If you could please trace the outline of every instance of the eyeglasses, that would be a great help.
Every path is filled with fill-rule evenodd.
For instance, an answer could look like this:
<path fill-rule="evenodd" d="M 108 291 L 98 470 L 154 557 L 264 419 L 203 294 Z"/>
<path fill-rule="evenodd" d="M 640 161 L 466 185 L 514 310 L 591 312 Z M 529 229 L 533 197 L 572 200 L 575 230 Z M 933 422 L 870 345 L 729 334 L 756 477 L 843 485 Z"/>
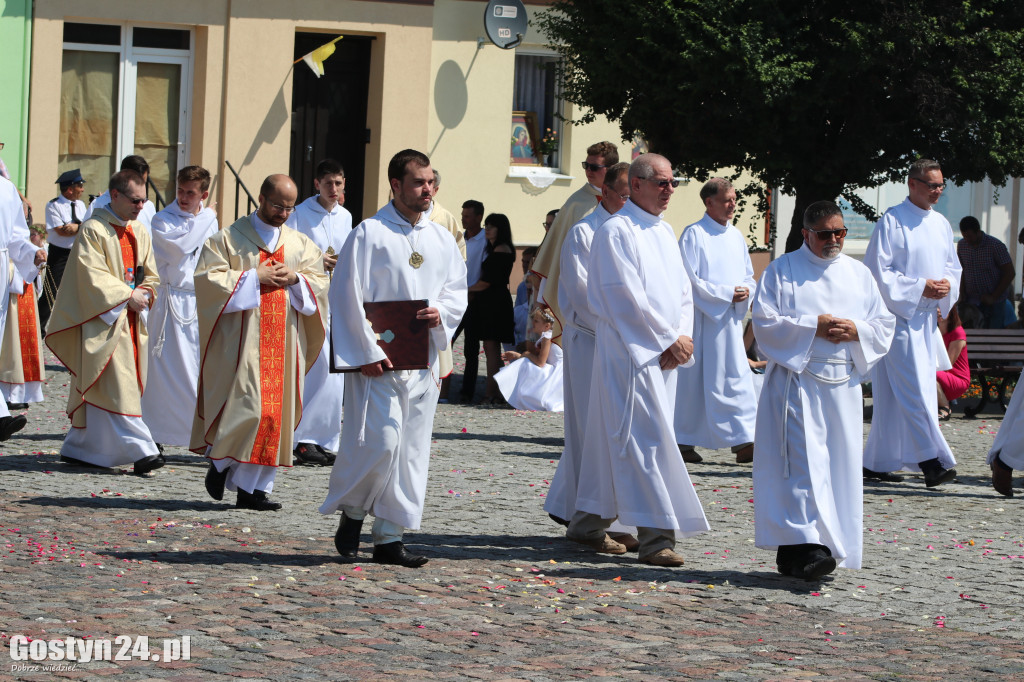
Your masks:
<path fill-rule="evenodd" d="M 142 205 L 147 201 L 146 197 L 138 198 L 133 198 L 123 193 L 118 196 L 134 205 L 138 206 Z"/>
<path fill-rule="evenodd" d="M 946 182 L 938 183 L 930 183 L 920 179 L 916 178 L 911 178 L 911 179 L 928 187 L 930 191 L 943 190 L 946 186 Z"/>
<path fill-rule="evenodd" d="M 291 213 L 295 210 L 295 206 L 286 206 L 277 204 L 273 202 L 268 202 L 271 207 L 281 212 L 286 213 Z"/>
<path fill-rule="evenodd" d="M 596 172 L 607 167 L 606 165 L 595 164 L 584 161 L 582 164 L 582 168 L 586 171 Z"/>
<path fill-rule="evenodd" d="M 843 239 L 848 233 L 847 227 L 835 230 L 818 230 L 808 229 L 808 231 L 816 235 L 819 240 L 824 241 L 829 241 L 833 236 L 836 240 Z"/>
<path fill-rule="evenodd" d="M 665 189 L 670 186 L 673 188 L 677 188 L 681 181 L 677 179 L 665 180 L 659 180 L 652 178 L 641 178 L 657 185 L 661 189 Z"/>
<path fill-rule="evenodd" d="M 543 221 L 542 223 L 542 227 L 546 228 L 544 229 L 549 229 L 553 223 L 553 221 L 549 222 L 547 221 Z"/>

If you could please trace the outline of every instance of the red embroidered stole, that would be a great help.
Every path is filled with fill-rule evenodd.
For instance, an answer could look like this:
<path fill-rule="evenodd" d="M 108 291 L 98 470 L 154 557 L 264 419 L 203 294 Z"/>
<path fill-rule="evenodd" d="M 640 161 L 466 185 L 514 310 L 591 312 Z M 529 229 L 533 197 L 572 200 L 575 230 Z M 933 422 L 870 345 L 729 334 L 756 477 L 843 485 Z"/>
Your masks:
<path fill-rule="evenodd" d="M 117 233 L 121 250 L 123 265 L 123 280 L 134 288 L 136 268 L 136 260 L 137 244 L 135 236 L 130 225 L 122 226 L 110 223 Z M 127 316 L 133 352 L 136 375 L 140 391 L 143 390 L 139 361 L 137 329 L 138 314 L 129 307 Z"/>
<path fill-rule="evenodd" d="M 281 435 L 285 368 L 285 350 L 289 296 L 285 289 L 260 285 L 260 312 L 259 333 L 261 414 L 258 430 L 249 461 L 255 464 L 277 467 Z M 283 245 L 273 255 L 261 249 L 260 254 L 261 262 L 271 258 L 277 262 L 284 262 Z"/>
<path fill-rule="evenodd" d="M 39 337 L 34 288 L 32 282 L 25 282 L 25 292 L 17 296 L 19 333 L 19 338 L 23 369 L 24 382 L 38 382 L 42 380 L 40 368 Z"/>

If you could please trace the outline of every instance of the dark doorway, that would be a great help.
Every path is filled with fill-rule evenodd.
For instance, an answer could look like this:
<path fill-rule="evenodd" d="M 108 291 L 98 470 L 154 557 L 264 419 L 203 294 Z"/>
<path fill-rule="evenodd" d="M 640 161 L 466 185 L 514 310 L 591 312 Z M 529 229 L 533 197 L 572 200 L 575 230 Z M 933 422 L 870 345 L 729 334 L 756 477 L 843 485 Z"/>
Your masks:
<path fill-rule="evenodd" d="M 325 74 L 318 79 L 303 61 L 295 64 L 293 87 L 290 174 L 298 185 L 300 202 L 314 193 L 313 181 L 316 164 L 324 158 L 334 158 L 344 166 L 346 175 L 345 208 L 352 213 L 354 224 L 358 224 L 364 217 L 365 156 L 368 132 L 366 127 L 371 47 L 371 37 L 347 35 L 335 44 L 336 52 L 324 62 Z M 298 59 L 332 39 L 337 34 L 296 32 L 294 59 Z M 375 213 L 377 207 L 370 207 L 369 214 Z"/>

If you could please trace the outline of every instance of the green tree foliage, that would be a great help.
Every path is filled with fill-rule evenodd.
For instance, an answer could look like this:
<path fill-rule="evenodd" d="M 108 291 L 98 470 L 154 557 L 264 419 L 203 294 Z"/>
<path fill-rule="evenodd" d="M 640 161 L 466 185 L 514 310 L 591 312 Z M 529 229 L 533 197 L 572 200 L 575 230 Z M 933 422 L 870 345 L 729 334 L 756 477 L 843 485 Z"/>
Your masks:
<path fill-rule="evenodd" d="M 797 196 L 790 244 L 800 245 L 799 219 L 805 206 L 816 200 L 843 196 L 871 220 L 872 210 L 854 197 L 851 190 L 903 179 L 911 161 L 921 156 L 939 159 L 947 177 L 958 183 L 989 178 L 997 185 L 1024 173 L 1024 2 L 1015 0 L 783 0 L 558 0 L 537 22 L 561 56 L 564 97 L 584 109 L 583 123 L 600 114 L 618 122 L 626 139 L 638 133 L 686 174 L 704 180 L 717 169 L 729 167 L 748 172 L 761 183 Z"/>

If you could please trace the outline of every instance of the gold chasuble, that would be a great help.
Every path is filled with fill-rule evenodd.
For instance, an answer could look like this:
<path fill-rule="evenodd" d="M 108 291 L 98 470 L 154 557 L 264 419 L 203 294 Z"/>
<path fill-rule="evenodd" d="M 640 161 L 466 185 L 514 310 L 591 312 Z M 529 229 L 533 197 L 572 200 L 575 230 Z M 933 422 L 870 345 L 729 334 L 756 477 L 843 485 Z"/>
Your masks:
<path fill-rule="evenodd" d="M 289 227 L 281 227 L 276 250 L 271 254 L 246 216 L 209 238 L 203 248 L 195 273 L 201 356 L 198 398 L 190 448 L 201 455 L 211 445 L 210 459 L 226 458 L 267 466 L 291 466 L 294 431 L 302 415 L 301 399 L 305 375 L 314 365 L 325 339 L 328 279 L 323 268 L 322 253 L 310 239 Z M 242 275 L 271 257 L 305 278 L 300 280 L 316 300 L 317 312 L 307 316 L 299 314 L 292 305 L 289 290 L 260 285 L 260 304 L 255 309 L 223 313 Z"/>
<path fill-rule="evenodd" d="M 532 271 L 544 277 L 542 302 L 550 308 L 556 319 L 553 329 L 553 342 L 560 346 L 564 319 L 557 297 L 560 271 L 560 260 L 562 245 L 572 227 L 596 208 L 601 199 L 601 193 L 588 183 L 571 195 L 559 211 L 542 241 L 532 267 Z"/>
<path fill-rule="evenodd" d="M 82 225 L 71 251 L 47 327 L 46 344 L 72 374 L 67 411 L 75 428 L 85 428 L 85 410 L 79 409 L 86 403 L 115 414 L 141 417 L 141 397 L 146 378 L 148 333 L 143 317 L 125 306 L 112 324 L 108 325 L 100 316 L 128 302 L 134 288 L 146 288 L 153 302 L 160 283 L 147 230 L 133 220 L 125 225 L 112 213 L 104 208 L 95 211 L 90 219 Z"/>
<path fill-rule="evenodd" d="M 11 384 L 23 384 L 43 381 L 45 377 L 43 359 L 41 351 L 41 336 L 38 320 L 38 309 L 33 284 L 26 281 L 24 293 L 20 294 L 11 293 L 9 305 L 7 322 L 5 326 L 0 354 L 0 382 Z M 11 271 L 13 276 L 14 267 L 11 263 Z"/>

